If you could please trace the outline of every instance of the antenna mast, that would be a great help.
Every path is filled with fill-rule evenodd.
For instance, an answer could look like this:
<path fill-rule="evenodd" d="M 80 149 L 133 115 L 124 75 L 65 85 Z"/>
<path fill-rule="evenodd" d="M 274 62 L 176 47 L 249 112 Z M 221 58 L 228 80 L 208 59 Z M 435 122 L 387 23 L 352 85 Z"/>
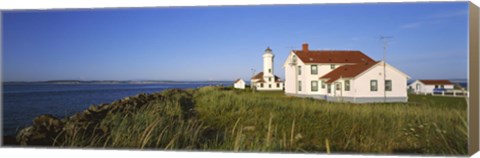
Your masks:
<path fill-rule="evenodd" d="M 384 102 L 386 102 L 386 54 L 388 43 L 388 39 L 394 38 L 391 36 L 385 36 L 381 35 L 379 39 L 383 41 L 383 67 L 384 73 L 383 71 L 384 87 Z"/>

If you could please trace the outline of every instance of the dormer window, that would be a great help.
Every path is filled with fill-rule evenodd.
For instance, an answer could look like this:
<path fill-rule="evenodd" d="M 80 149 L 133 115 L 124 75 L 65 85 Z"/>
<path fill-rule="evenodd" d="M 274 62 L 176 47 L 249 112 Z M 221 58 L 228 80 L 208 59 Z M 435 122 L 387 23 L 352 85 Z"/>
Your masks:
<path fill-rule="evenodd" d="M 292 56 L 292 60 L 295 64 L 297 57 L 296 59 L 296 55 L 294 55 Z"/>

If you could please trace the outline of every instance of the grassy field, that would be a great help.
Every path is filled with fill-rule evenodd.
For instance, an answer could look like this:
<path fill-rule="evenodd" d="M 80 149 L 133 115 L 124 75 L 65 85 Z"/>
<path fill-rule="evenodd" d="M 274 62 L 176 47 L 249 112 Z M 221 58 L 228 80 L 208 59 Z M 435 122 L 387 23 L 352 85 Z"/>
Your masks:
<path fill-rule="evenodd" d="M 410 103 L 386 104 L 363 104 L 333 103 L 317 100 L 304 98 L 288 97 L 281 92 L 259 92 L 253 93 L 246 90 L 234 90 L 226 88 L 205 87 L 198 89 L 183 91 L 175 91 L 169 90 L 161 93 L 165 98 L 154 101 L 134 112 L 125 114 L 121 113 L 107 115 L 97 126 L 101 128 L 109 128 L 108 132 L 100 134 L 93 132 L 80 132 L 72 134 L 63 134 L 55 146 L 76 147 L 138 148 L 177 150 L 272 152 L 349 153 L 411 154 L 444 155 L 467 155 L 467 141 L 466 102 L 464 98 L 422 96 L 410 95 Z"/>

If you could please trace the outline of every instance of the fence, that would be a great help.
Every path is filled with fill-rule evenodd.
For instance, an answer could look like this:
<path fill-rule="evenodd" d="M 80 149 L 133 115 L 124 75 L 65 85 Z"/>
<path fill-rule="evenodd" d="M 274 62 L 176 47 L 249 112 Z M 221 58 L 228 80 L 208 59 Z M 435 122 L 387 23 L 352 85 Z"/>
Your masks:
<path fill-rule="evenodd" d="M 454 90 L 450 90 L 434 91 L 432 94 L 432 95 L 441 96 L 468 96 L 468 91 L 464 90 L 458 90 L 452 89 Z"/>

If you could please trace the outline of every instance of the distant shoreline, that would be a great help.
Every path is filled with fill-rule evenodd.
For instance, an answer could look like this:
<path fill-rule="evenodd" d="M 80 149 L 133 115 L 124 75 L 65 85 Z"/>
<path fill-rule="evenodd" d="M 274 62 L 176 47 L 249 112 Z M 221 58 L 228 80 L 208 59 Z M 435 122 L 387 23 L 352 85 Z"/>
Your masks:
<path fill-rule="evenodd" d="M 129 80 L 125 81 L 115 80 L 93 80 L 89 81 L 79 80 L 52 80 L 48 81 L 11 81 L 3 82 L 3 84 L 179 84 L 200 83 L 213 83 L 211 84 L 220 83 L 233 82 L 233 80 L 231 81 L 179 81 L 159 80 L 145 80 L 135 81 Z"/>

